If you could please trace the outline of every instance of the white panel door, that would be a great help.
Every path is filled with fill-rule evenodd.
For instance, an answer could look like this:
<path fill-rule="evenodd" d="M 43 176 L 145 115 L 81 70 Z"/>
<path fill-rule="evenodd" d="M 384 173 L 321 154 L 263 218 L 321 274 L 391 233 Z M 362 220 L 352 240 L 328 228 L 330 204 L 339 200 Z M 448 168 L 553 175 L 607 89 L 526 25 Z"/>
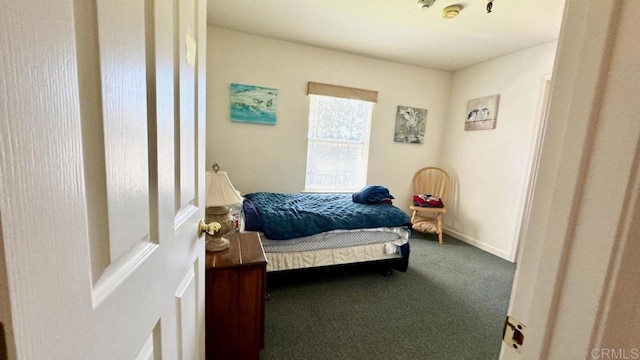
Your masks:
<path fill-rule="evenodd" d="M 1 140 L 0 206 L 2 237 L 7 273 L 10 307 L 10 323 L 5 323 L 9 356 L 23 359 L 204 359 L 204 242 L 197 232 L 197 223 L 203 216 L 205 106 L 206 0 L 115 0 L 81 1 L 61 0 L 53 2 L 27 1 L 1 3 L 0 28 L 2 78 L 0 110 Z"/>

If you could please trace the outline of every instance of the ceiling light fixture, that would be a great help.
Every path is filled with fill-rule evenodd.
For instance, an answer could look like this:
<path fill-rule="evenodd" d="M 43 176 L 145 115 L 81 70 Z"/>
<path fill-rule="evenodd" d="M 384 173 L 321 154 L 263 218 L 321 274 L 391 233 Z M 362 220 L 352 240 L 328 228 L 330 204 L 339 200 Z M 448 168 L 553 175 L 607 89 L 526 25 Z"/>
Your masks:
<path fill-rule="evenodd" d="M 432 6 L 435 2 L 437 0 L 418 0 L 417 3 L 418 8 L 428 8 Z"/>
<path fill-rule="evenodd" d="M 446 19 L 450 19 L 454 18 L 459 15 L 460 11 L 462 10 L 462 6 L 460 5 L 452 5 L 445 7 L 442 11 L 442 17 Z"/>

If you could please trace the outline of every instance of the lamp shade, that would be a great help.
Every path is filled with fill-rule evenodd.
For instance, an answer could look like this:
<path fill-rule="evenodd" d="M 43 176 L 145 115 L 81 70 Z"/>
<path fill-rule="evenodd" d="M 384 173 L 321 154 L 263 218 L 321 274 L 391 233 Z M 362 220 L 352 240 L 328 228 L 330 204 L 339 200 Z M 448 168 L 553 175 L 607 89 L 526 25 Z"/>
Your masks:
<path fill-rule="evenodd" d="M 206 171 L 206 190 L 205 207 L 214 207 L 227 206 L 242 202 L 242 198 L 238 194 L 229 179 L 226 172 L 222 171 L 215 172 L 211 171 Z"/>

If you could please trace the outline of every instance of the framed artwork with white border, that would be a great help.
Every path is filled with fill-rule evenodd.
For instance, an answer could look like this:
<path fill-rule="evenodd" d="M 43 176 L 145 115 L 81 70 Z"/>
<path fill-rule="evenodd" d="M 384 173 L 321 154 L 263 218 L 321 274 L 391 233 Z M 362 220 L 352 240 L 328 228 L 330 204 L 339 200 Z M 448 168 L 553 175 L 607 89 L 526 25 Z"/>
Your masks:
<path fill-rule="evenodd" d="M 466 109 L 465 130 L 488 130 L 496 128 L 499 102 L 500 95 L 492 95 L 479 98 L 468 100 Z"/>

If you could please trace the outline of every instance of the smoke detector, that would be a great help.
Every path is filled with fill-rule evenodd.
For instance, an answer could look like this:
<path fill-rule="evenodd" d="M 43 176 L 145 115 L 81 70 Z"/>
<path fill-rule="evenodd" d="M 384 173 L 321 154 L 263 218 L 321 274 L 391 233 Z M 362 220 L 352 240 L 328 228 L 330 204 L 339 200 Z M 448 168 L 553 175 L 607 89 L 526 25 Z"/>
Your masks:
<path fill-rule="evenodd" d="M 432 6 L 435 2 L 437 0 L 418 0 L 417 3 L 418 8 L 428 8 Z"/>
<path fill-rule="evenodd" d="M 445 7 L 442 11 L 442 17 L 446 19 L 450 19 L 454 18 L 459 15 L 460 11 L 462 10 L 462 6 L 460 5 L 452 5 Z"/>

